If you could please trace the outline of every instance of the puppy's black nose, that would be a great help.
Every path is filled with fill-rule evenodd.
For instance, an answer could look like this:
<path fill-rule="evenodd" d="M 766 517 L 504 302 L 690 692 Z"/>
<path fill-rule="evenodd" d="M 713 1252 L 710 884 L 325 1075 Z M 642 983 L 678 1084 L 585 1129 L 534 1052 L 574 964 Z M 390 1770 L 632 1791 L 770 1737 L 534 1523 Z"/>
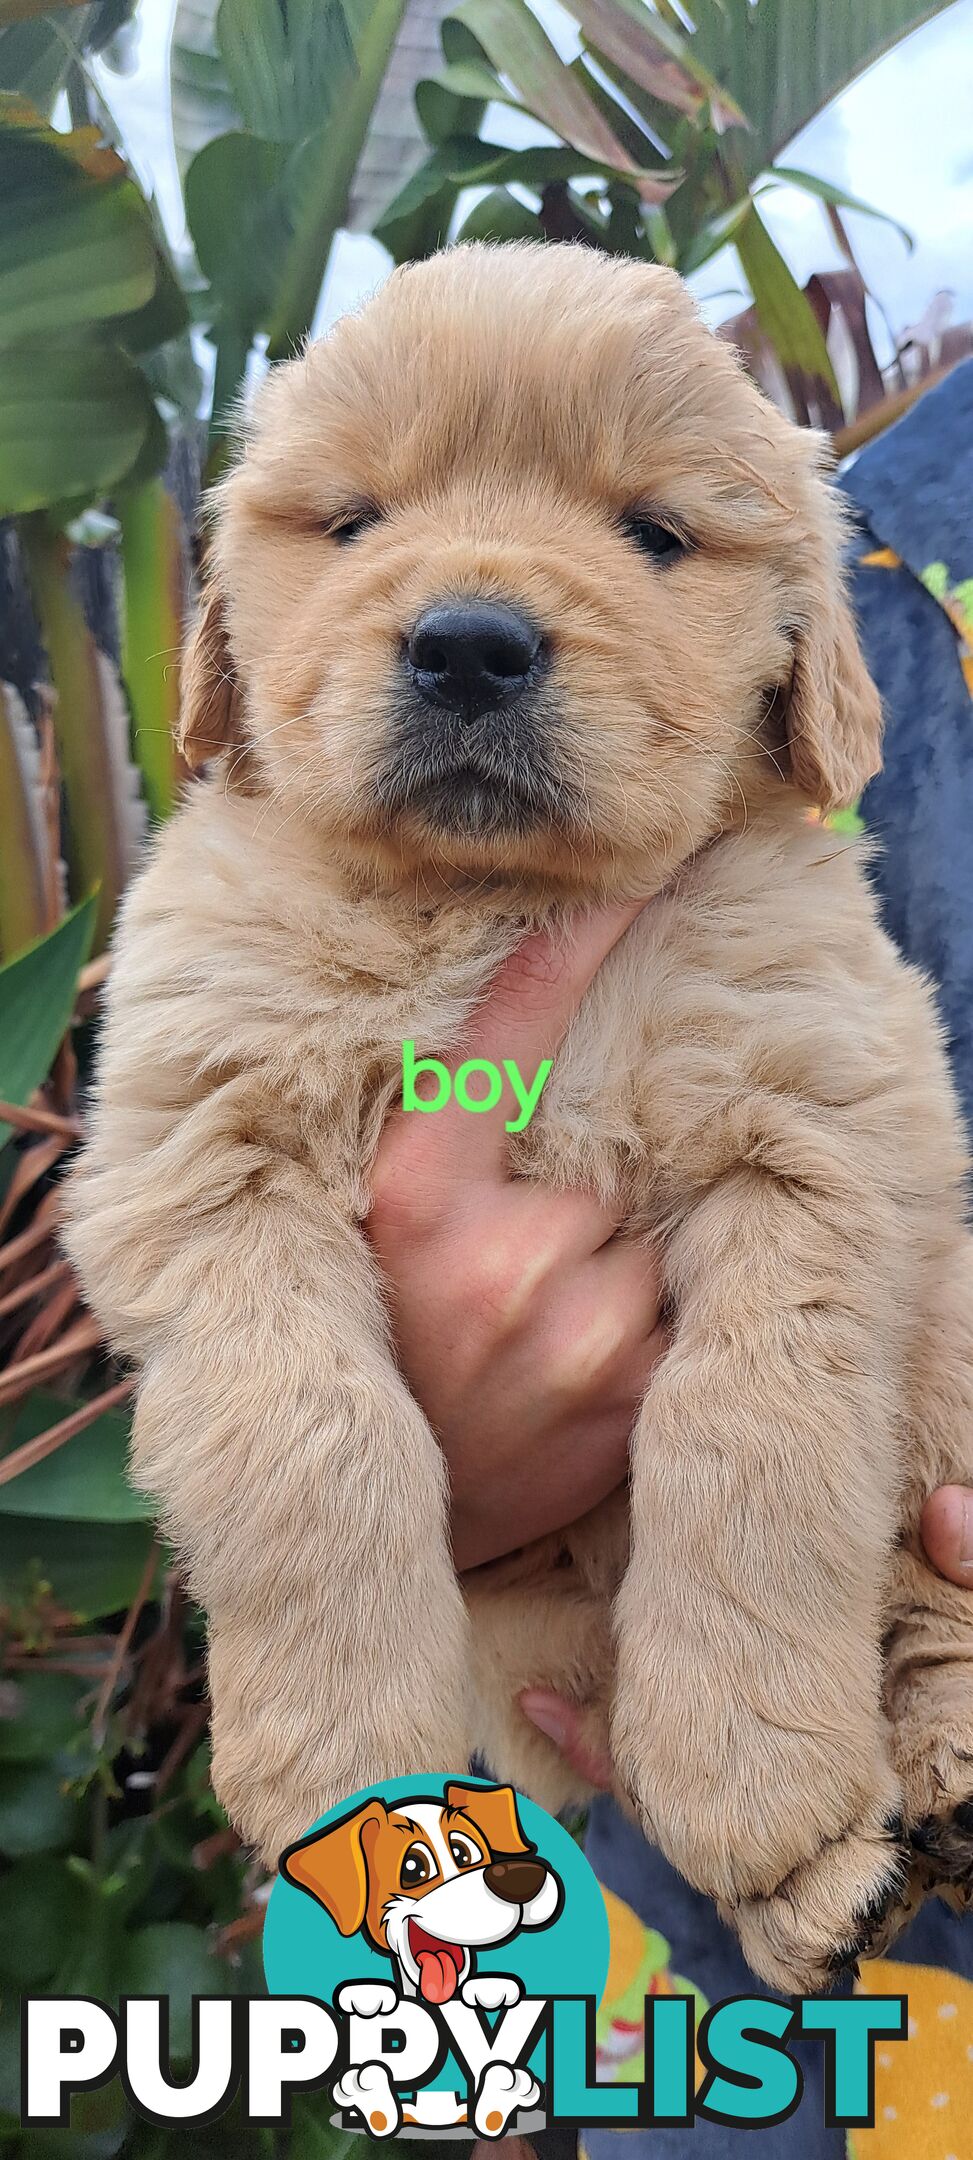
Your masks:
<path fill-rule="evenodd" d="M 436 604 L 421 614 L 407 643 L 408 660 L 415 687 L 426 702 L 471 716 L 509 702 L 523 690 L 532 674 L 538 671 L 542 638 L 531 622 L 518 611 L 501 603 L 459 601 Z"/>
<path fill-rule="evenodd" d="M 484 1869 L 484 1882 L 495 1895 L 510 1903 L 526 1904 L 541 1891 L 547 1874 L 547 1866 L 542 1862 L 529 1857 L 493 1861 Z"/>

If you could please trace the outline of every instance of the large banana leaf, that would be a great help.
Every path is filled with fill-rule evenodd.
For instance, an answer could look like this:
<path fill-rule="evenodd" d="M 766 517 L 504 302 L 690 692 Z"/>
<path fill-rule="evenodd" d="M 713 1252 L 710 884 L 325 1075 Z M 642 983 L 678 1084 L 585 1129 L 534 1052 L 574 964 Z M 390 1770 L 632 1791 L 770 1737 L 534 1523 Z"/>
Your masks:
<path fill-rule="evenodd" d="M 953 0 L 694 0 L 690 11 L 695 28 L 691 46 L 699 59 L 742 106 L 750 124 L 750 134 L 735 145 L 751 177 L 769 165 L 784 146 L 842 89 L 914 28 L 943 11 Z"/>
<path fill-rule="evenodd" d="M 233 98 L 216 35 L 219 0 L 180 0 L 175 13 L 170 53 L 170 85 L 173 134 L 179 170 L 183 178 L 194 156 L 213 138 L 240 127 L 240 116 Z"/>
<path fill-rule="evenodd" d="M 146 375 L 130 355 L 180 332 L 189 318 L 151 212 L 123 162 L 90 127 L 60 134 L 16 94 L 0 94 L 0 514 L 74 502 L 104 491 L 133 471 L 152 470 L 165 455 L 165 440 Z"/>
<path fill-rule="evenodd" d="M 213 423 L 218 435 L 239 385 L 254 335 L 265 331 L 272 361 L 298 348 L 312 322 L 334 236 L 342 218 L 370 116 L 401 19 L 403 0 L 268 0 L 222 0 L 215 18 L 216 53 L 239 124 L 204 143 L 185 174 L 185 199 L 190 232 L 211 293 L 210 333 L 218 351 Z M 200 44 L 205 0 L 192 9 Z M 187 9 L 178 18 L 185 29 Z"/>

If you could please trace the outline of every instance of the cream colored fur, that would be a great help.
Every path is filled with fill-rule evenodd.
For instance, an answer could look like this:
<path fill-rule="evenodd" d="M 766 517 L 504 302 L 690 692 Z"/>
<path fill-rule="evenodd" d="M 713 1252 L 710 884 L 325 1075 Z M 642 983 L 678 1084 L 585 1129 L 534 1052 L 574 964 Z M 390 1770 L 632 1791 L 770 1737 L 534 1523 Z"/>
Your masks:
<path fill-rule="evenodd" d="M 970 1602 L 925 1568 L 915 1526 L 926 1493 L 973 1470 L 973 1283 L 963 1209 L 965 1149 L 931 998 L 879 929 L 857 846 L 809 821 L 808 807 L 852 800 L 877 763 L 878 709 L 840 592 L 838 519 L 815 441 L 785 424 L 702 327 L 676 278 L 579 249 L 461 250 L 396 275 L 360 317 L 271 379 L 259 398 L 245 457 L 224 485 L 205 607 L 187 670 L 183 741 L 193 760 L 218 760 L 159 839 L 120 916 L 91 1138 L 70 1195 L 69 1247 L 116 1350 L 141 1372 L 133 1458 L 209 1616 L 216 1788 L 244 1834 L 271 1858 L 329 1804 L 388 1774 L 464 1768 L 470 1748 L 551 1807 L 573 1797 L 565 1764 L 513 1705 L 527 1682 L 556 1686 L 608 1724 L 619 1783 L 650 1837 L 733 1918 L 756 1972 L 781 1987 L 811 1987 L 892 1930 L 910 1852 L 915 1887 L 970 1877 L 973 1843 L 955 1813 L 973 1791 Z M 658 895 L 600 968 L 514 1157 L 521 1175 L 594 1189 L 622 1208 L 627 1234 L 659 1241 L 674 1331 L 633 1433 L 631 1513 L 616 1499 L 558 1538 L 457 1583 L 448 1556 L 445 1465 L 397 1368 L 380 1278 L 362 1230 L 378 1133 L 398 1094 L 402 1038 L 448 1059 L 499 961 L 524 931 L 609 893 Z M 375 801 L 401 690 L 401 644 L 421 606 L 447 593 L 505 596 L 541 622 L 554 659 L 540 714 L 563 779 L 563 817 L 529 834 L 444 839 L 415 805 L 390 819 Z M 642 558 L 617 523 L 632 506 L 681 522 L 694 546 L 670 565 Z M 329 528 L 366 503 L 382 515 L 345 547 Z"/>

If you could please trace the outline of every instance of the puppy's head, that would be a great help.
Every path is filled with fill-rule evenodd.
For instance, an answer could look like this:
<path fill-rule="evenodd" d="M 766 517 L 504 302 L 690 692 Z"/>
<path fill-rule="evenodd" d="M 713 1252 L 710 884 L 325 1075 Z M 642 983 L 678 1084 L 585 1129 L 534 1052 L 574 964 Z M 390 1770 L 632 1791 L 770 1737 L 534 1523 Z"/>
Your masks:
<path fill-rule="evenodd" d="M 192 763 L 232 747 L 249 785 L 311 822 L 335 850 L 394 875 L 426 867 L 642 891 L 729 821 L 765 786 L 793 785 L 822 808 L 852 800 L 878 764 L 879 710 L 840 591 L 840 516 L 822 475 L 819 440 L 785 422 L 749 382 L 729 348 L 706 330 L 676 275 L 574 247 L 464 247 L 395 273 L 362 313 L 268 380 L 258 398 L 243 458 L 222 487 L 207 595 L 187 675 L 182 744 Z"/>

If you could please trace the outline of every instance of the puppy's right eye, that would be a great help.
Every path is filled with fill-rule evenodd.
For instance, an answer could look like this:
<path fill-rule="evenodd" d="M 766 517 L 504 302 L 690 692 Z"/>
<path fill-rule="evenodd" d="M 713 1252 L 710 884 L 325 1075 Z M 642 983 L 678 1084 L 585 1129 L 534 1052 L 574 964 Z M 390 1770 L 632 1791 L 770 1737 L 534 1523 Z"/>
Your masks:
<path fill-rule="evenodd" d="M 340 545 L 349 545 L 359 538 L 362 533 L 379 520 L 380 513 L 376 507 L 369 505 L 357 507 L 338 517 L 327 522 L 325 529 L 328 535 Z"/>
<path fill-rule="evenodd" d="M 686 536 L 650 517 L 635 513 L 623 520 L 623 529 L 626 535 L 642 553 L 659 562 L 669 562 L 686 553 L 690 547 Z"/>

